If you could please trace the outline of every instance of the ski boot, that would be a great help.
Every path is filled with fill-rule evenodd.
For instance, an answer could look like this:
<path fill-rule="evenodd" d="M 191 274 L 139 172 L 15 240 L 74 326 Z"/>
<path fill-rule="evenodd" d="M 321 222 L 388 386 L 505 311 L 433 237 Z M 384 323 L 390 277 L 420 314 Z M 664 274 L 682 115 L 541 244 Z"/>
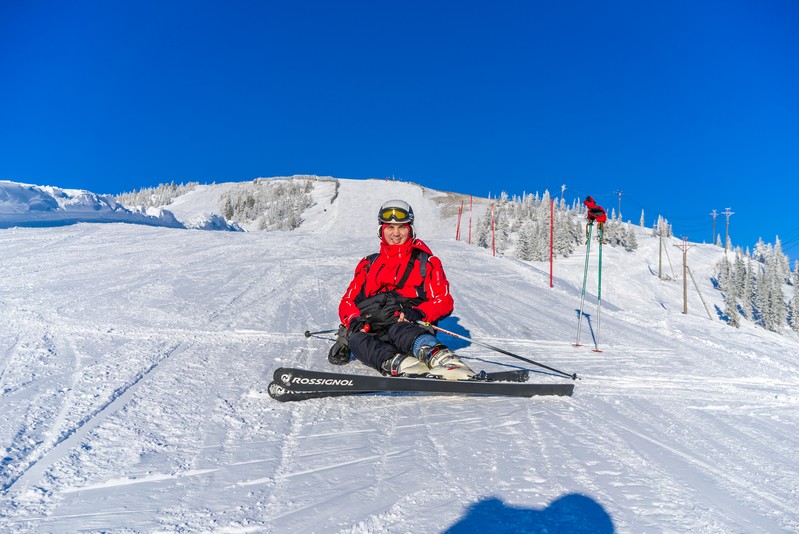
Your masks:
<path fill-rule="evenodd" d="M 409 354 L 398 354 L 383 362 L 381 366 L 381 372 L 386 375 L 395 376 L 425 375 L 431 370 L 426 364 L 414 356 Z"/>
<path fill-rule="evenodd" d="M 430 368 L 428 375 L 449 380 L 461 380 L 468 379 L 476 375 L 462 360 L 443 344 L 437 344 L 433 347 L 427 346 L 421 346 L 416 355 L 418 359 Z"/>

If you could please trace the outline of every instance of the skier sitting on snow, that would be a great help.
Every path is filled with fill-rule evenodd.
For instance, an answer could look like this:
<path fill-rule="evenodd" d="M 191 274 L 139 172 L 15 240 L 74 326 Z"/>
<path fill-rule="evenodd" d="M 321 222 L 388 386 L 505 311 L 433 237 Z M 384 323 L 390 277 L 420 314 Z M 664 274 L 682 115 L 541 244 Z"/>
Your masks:
<path fill-rule="evenodd" d="M 362 259 L 356 267 L 355 274 L 340 302 L 339 313 L 342 324 L 339 330 L 338 340 L 331 350 L 328 358 L 331 363 L 341 365 L 349 362 L 351 353 L 359 360 L 385 374 L 394 376 L 428 374 L 447 379 L 465 379 L 475 373 L 449 349 L 438 341 L 430 329 L 418 324 L 420 319 L 433 324 L 453 313 L 453 301 L 441 262 L 422 241 L 415 237 L 413 209 L 403 200 L 393 200 L 383 204 L 378 213 L 380 245 L 380 252 Z"/>
<path fill-rule="evenodd" d="M 595 220 L 598 224 L 598 238 L 600 239 L 604 232 L 604 224 L 607 219 L 606 211 L 601 206 L 597 205 L 591 196 L 587 196 L 583 204 L 589 209 L 586 216 L 590 226 Z M 588 238 L 588 227 L 586 227 L 586 238 Z"/>

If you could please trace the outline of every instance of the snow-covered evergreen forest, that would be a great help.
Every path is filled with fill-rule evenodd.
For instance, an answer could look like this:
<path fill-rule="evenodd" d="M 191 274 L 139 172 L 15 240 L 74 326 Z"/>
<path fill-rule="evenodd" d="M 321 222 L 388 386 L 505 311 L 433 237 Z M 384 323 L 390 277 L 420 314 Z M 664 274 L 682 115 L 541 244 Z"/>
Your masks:
<path fill-rule="evenodd" d="M 730 326 L 739 327 L 741 320 L 748 320 L 774 332 L 780 332 L 783 326 L 788 325 L 799 334 L 799 260 L 792 271 L 777 236 L 775 245 L 759 241 L 751 254 L 738 248 L 729 254 L 725 254 L 716 267 L 716 286 L 725 295 L 725 309 L 718 312 Z M 576 201 L 569 205 L 563 200 L 554 200 L 554 217 L 549 209 L 553 201 L 546 190 L 541 196 L 537 193 L 510 197 L 504 193 L 498 198 L 489 201 L 489 205 L 477 222 L 473 244 L 488 249 L 494 248 L 498 254 L 508 253 L 519 259 L 529 261 L 546 261 L 550 254 L 550 219 L 554 221 L 553 250 L 556 257 L 568 257 L 580 246 L 586 243 L 585 208 Z M 624 222 L 612 209 L 604 228 L 604 244 L 622 248 L 630 253 L 639 247 L 631 221 Z M 672 237 L 675 233 L 672 226 L 664 216 L 659 215 L 651 231 L 652 236 Z M 644 226 L 643 212 L 639 226 Z M 592 237 L 598 237 L 594 228 Z M 729 238 L 726 245 L 731 248 Z"/>
<path fill-rule="evenodd" d="M 299 227 L 302 221 L 302 212 L 313 204 L 311 194 L 315 179 L 310 177 L 293 177 L 289 179 L 270 179 L 258 178 L 251 182 L 238 185 L 223 195 L 220 201 L 220 207 L 222 214 L 227 220 L 242 224 L 246 224 L 256 222 L 259 230 L 292 230 Z"/>
<path fill-rule="evenodd" d="M 121 204 L 128 206 L 148 208 L 151 207 L 161 207 L 169 204 L 175 199 L 195 189 L 199 185 L 199 182 L 193 182 L 177 184 L 174 181 L 168 184 L 161 184 L 155 187 L 142 188 L 116 195 L 115 200 Z"/>
<path fill-rule="evenodd" d="M 788 257 L 783 253 L 781 243 L 777 236 L 774 246 L 759 240 L 752 253 L 746 252 L 739 247 L 734 250 L 727 250 L 716 265 L 715 285 L 724 295 L 725 307 L 723 311 L 723 317 L 731 326 L 740 327 L 742 320 L 748 320 L 774 332 L 780 332 L 786 324 L 799 334 L 799 261 L 795 262 L 794 271 L 791 271 Z"/>
<path fill-rule="evenodd" d="M 554 201 L 554 214 L 552 210 L 553 200 L 547 190 L 542 194 L 537 193 L 510 197 L 504 192 L 496 199 L 490 200 L 490 204 L 476 224 L 474 244 L 481 247 L 494 250 L 498 253 L 510 253 L 517 258 L 528 261 L 543 261 L 548 259 L 550 254 L 550 220 L 554 220 L 553 251 L 556 256 L 569 257 L 577 247 L 584 244 L 587 236 L 584 224 L 585 207 L 575 201 L 569 206 L 563 198 Z M 638 245 L 630 223 L 625 223 L 612 212 L 604 226 L 603 243 L 633 251 Z M 599 238 L 594 228 L 593 237 Z"/>
<path fill-rule="evenodd" d="M 294 176 L 285 178 L 257 178 L 251 181 L 232 184 L 220 197 L 217 210 L 233 229 L 241 225 L 250 229 L 287 231 L 295 229 L 301 224 L 304 211 L 314 203 L 311 197 L 314 181 L 334 181 L 338 188 L 338 182 L 332 179 L 313 176 Z M 194 182 L 179 184 L 171 183 L 120 194 L 115 197 L 116 201 L 126 206 L 143 208 L 168 206 L 176 199 L 196 189 L 201 184 Z"/>

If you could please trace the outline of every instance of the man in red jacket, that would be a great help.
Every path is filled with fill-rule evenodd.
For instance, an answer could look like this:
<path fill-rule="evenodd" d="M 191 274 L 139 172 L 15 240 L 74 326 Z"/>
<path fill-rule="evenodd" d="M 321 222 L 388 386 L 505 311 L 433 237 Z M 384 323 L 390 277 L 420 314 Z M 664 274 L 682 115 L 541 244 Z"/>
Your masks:
<path fill-rule="evenodd" d="M 410 205 L 401 200 L 392 200 L 383 204 L 378 212 L 380 252 L 362 259 L 356 267 L 354 276 L 340 302 L 339 313 L 342 325 L 339 331 L 339 340 L 330 352 L 329 361 L 335 364 L 346 364 L 350 359 L 350 352 L 359 360 L 385 374 L 397 376 L 405 375 L 428 374 L 448 379 L 464 379 L 474 375 L 473 371 L 435 337 L 432 330 L 416 323 L 422 321 L 434 324 L 452 313 L 454 304 L 441 262 L 422 241 L 415 236 L 413 211 Z"/>

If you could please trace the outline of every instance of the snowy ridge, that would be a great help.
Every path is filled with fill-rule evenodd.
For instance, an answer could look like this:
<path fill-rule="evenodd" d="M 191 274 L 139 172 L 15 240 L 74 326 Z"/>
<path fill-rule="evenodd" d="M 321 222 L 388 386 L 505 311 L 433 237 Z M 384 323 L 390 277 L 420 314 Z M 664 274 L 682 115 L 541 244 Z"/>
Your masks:
<path fill-rule="evenodd" d="M 554 288 L 549 287 L 548 264 L 492 256 L 490 251 L 453 240 L 460 196 L 406 183 L 344 179 L 318 182 L 301 228 L 288 232 L 188 232 L 143 225 L 77 225 L 2 230 L 0 329 L 0 532 L 335 532 L 357 533 L 460 532 L 796 532 L 799 528 L 799 436 L 799 340 L 787 327 L 780 336 L 745 321 L 738 330 L 718 320 L 725 302 L 710 280 L 722 250 L 697 243 L 687 256 L 711 319 L 693 288 L 684 315 L 677 240 L 668 240 L 667 281 L 657 279 L 658 241 L 639 228 L 637 252 L 604 247 L 601 328 L 597 329 L 597 249 L 592 245 L 582 348 L 573 347 L 586 249 L 556 261 Z M 375 212 L 389 198 L 404 198 L 415 207 L 418 233 L 443 261 L 457 306 L 442 327 L 580 376 L 572 398 L 518 399 L 372 395 L 281 404 L 268 399 L 265 389 L 275 369 L 286 365 L 328 371 L 329 336 L 304 337 L 303 331 L 336 327 L 338 302 L 359 258 L 377 249 Z M 201 186 L 166 208 L 183 220 L 209 212 L 226 185 Z M 492 371 L 515 367 L 521 362 L 462 341 L 440 336 L 474 367 Z M 29 205 L 15 201 L 23 214 L 55 207 L 34 194 Z M 534 382 L 562 380 L 531 367 Z M 373 373 L 356 362 L 336 371 Z"/>
<path fill-rule="evenodd" d="M 84 190 L 62 189 L 54 187 L 30 185 L 0 180 L 0 228 L 7 228 L 15 226 L 36 226 L 41 227 L 73 224 L 81 222 L 121 222 L 178 228 L 184 227 L 169 211 L 156 208 L 136 210 L 129 209 L 117 203 L 109 195 L 98 195 Z"/>

